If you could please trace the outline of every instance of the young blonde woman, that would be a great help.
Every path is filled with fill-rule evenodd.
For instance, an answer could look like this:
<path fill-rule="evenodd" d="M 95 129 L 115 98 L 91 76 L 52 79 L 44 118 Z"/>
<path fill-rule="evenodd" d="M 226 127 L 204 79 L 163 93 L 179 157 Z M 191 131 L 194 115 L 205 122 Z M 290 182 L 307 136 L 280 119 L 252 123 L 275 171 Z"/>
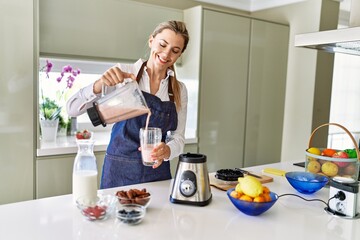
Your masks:
<path fill-rule="evenodd" d="M 154 181 L 170 179 L 171 177 L 169 160 L 180 155 L 183 151 L 185 139 L 185 129 L 188 97 L 185 85 L 177 80 L 174 70 L 174 64 L 185 50 L 189 40 L 188 32 L 184 23 L 179 21 L 168 21 L 158 25 L 150 36 L 148 42 L 150 50 L 150 55 L 147 61 L 140 59 L 133 64 L 118 64 L 107 70 L 100 79 L 82 89 L 69 99 L 67 103 L 67 110 L 69 115 L 74 117 L 84 113 L 87 108 L 91 107 L 93 102 L 100 98 L 103 85 L 107 86 L 107 92 L 113 91 L 126 79 L 131 79 L 138 82 L 139 86 L 143 93 L 151 112 L 149 127 L 158 127 L 162 129 L 162 142 L 152 151 L 152 159 L 157 162 L 152 168 L 143 165 L 141 159 L 139 132 L 140 128 L 144 127 L 147 115 L 141 116 L 115 123 L 112 130 L 111 137 L 105 156 L 100 187 L 107 188 Z M 167 131 L 173 131 L 173 137 L 170 142 L 164 143 Z"/>

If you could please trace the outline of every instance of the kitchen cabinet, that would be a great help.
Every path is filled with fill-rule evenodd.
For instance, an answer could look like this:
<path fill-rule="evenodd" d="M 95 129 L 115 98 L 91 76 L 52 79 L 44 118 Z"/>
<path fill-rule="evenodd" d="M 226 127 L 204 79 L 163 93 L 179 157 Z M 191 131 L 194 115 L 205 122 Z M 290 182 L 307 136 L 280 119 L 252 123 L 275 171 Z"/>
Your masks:
<path fill-rule="evenodd" d="M 222 168 L 230 168 L 256 165 L 280 161 L 282 131 L 284 108 L 286 72 L 289 28 L 287 26 L 200 7 L 185 10 L 184 19 L 189 25 L 196 20 L 201 22 L 198 28 L 191 27 L 189 31 L 193 41 L 200 43 L 200 53 L 198 57 L 192 53 L 198 59 L 200 71 L 199 114 L 198 137 L 199 152 L 208 156 L 208 164 L 210 172 Z M 191 58 L 184 55 L 183 59 Z"/>
<path fill-rule="evenodd" d="M 66 154 L 68 155 L 63 155 L 43 157 L 38 157 L 36 161 L 36 198 L 41 198 L 55 196 L 72 193 L 72 179 L 73 165 L 76 154 Z M 98 183 L 100 184 L 101 175 L 102 171 L 102 167 L 104 160 L 105 152 L 101 151 L 97 151 L 99 152 L 94 152 L 96 157 L 98 170 Z M 197 153 L 197 144 L 186 144 L 185 147 L 184 152 L 190 152 Z M 177 166 L 178 158 L 171 160 L 171 170 L 173 177 Z"/>
<path fill-rule="evenodd" d="M 252 20 L 249 67 L 248 72 L 249 76 L 248 81 L 245 140 L 245 147 L 243 163 L 245 167 L 262 164 L 279 162 L 281 158 L 281 152 L 285 99 L 288 49 L 289 27 L 283 25 L 257 20 Z"/>
<path fill-rule="evenodd" d="M 72 181 L 73 165 L 76 154 L 68 154 L 70 155 L 51 156 L 45 157 L 41 157 L 37 158 L 36 165 L 36 198 L 41 198 L 54 196 L 72 193 Z M 105 152 L 94 152 L 97 161 L 98 175 L 98 184 L 100 184 L 103 163 Z"/>
<path fill-rule="evenodd" d="M 131 61 L 136 60 L 141 57 L 145 58 L 148 48 L 147 41 L 154 28 L 160 23 L 169 19 L 182 20 L 183 15 L 181 10 L 168 8 L 126 0 L 119 1 L 109 0 L 76 0 L 78 1 L 66 0 L 61 1 L 55 0 L 40 0 L 40 10 L 39 14 L 40 20 L 40 51 L 41 55 L 49 55 L 53 56 L 62 55 L 90 58 L 97 57 L 101 59 L 119 59 Z"/>
<path fill-rule="evenodd" d="M 0 161 L 0 190 L 1 194 L 0 201 L 0 205 L 17 201 L 23 201 L 33 199 L 34 191 L 34 158 L 36 141 L 34 135 L 34 130 L 36 115 L 34 112 L 34 108 L 36 100 L 33 93 L 35 88 L 34 81 L 36 74 L 34 70 L 36 65 L 34 55 L 37 51 L 36 36 L 36 31 L 37 27 L 34 24 L 37 14 L 37 0 L 2 0 L 0 3 L 0 43 L 1 47 L 0 54 L 0 64 L 1 68 L 0 75 L 0 150 L 1 154 Z"/>
<path fill-rule="evenodd" d="M 207 155 L 210 172 L 223 167 L 238 167 L 242 166 L 242 157 L 244 153 L 244 142 L 246 118 L 247 80 L 247 74 L 250 38 L 250 19 L 208 10 L 204 10 L 203 17 L 201 67 L 199 111 L 199 152 Z M 214 159 L 220 160 L 216 163 Z"/>

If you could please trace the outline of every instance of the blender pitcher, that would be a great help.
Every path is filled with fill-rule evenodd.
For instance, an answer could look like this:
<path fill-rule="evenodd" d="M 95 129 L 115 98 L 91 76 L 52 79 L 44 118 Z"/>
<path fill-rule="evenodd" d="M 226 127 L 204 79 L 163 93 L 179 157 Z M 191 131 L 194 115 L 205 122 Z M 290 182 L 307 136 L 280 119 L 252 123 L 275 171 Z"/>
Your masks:
<path fill-rule="evenodd" d="M 100 99 L 93 103 L 93 107 L 89 108 L 87 111 L 89 117 L 93 125 L 97 126 L 101 124 L 105 127 L 106 125 L 135 117 L 141 115 L 149 113 L 150 111 L 147 105 L 144 97 L 136 81 L 130 81 L 125 83 L 110 93 L 106 95 L 104 94 L 105 90 L 103 85 L 103 93 Z"/>

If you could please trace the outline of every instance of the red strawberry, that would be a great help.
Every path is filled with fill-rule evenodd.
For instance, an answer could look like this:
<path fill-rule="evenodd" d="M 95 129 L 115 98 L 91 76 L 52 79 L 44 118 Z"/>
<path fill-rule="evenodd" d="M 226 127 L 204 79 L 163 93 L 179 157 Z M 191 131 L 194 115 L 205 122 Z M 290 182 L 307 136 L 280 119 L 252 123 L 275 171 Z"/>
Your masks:
<path fill-rule="evenodd" d="M 84 139 L 83 134 L 81 132 L 77 132 L 76 134 L 76 138 L 79 139 Z"/>
<path fill-rule="evenodd" d="M 96 207 L 89 207 L 83 210 L 84 215 L 92 217 L 96 219 L 97 219 L 105 215 L 106 211 L 106 207 L 94 206 Z"/>

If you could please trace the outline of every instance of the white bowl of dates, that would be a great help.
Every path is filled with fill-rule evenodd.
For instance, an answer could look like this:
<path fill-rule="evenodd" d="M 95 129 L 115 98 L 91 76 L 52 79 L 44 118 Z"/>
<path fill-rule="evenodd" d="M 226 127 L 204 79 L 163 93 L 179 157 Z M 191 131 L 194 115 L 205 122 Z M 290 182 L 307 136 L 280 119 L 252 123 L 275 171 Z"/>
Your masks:
<path fill-rule="evenodd" d="M 90 220 L 91 221 L 98 220 L 102 220 L 106 218 L 111 214 L 114 209 L 115 204 L 117 199 L 114 196 L 110 195 L 97 195 L 99 196 L 95 199 L 89 199 L 86 197 L 82 197 L 78 198 L 76 202 L 77 206 L 80 210 L 82 215 L 86 217 L 86 219 Z"/>
<path fill-rule="evenodd" d="M 143 219 L 145 215 L 146 211 L 146 209 L 144 206 L 136 204 L 119 204 L 117 208 L 116 217 L 122 222 L 126 224 L 133 225 L 139 224 Z"/>
<path fill-rule="evenodd" d="M 131 189 L 129 190 L 121 190 L 116 192 L 116 197 L 117 197 L 120 204 L 120 205 L 127 204 L 137 204 L 142 206 L 146 208 L 149 205 L 151 197 L 150 193 L 145 189 L 140 190 L 138 189 Z"/>

